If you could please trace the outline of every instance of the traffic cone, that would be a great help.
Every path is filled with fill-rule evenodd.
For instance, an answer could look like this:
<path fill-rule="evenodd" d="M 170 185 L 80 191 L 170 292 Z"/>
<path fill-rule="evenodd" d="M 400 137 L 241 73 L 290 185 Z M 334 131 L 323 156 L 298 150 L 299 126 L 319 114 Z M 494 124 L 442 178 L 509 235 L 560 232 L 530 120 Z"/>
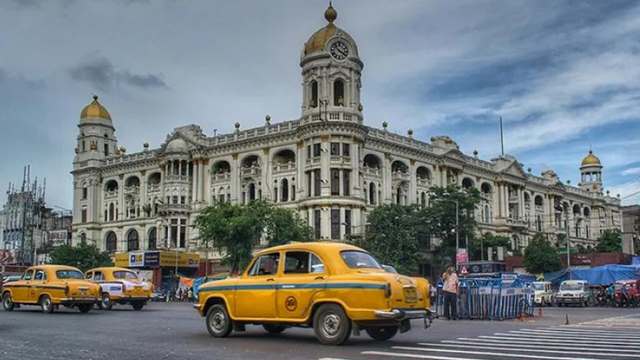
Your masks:
<path fill-rule="evenodd" d="M 566 325 L 570 325 L 568 314 L 564 314 L 566 315 L 565 324 Z"/>

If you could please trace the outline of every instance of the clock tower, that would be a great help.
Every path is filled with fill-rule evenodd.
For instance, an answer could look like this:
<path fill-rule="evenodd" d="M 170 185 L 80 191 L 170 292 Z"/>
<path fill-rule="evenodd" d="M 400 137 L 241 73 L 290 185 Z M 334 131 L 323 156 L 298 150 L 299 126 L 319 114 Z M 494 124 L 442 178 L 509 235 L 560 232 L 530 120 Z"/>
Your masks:
<path fill-rule="evenodd" d="M 359 57 L 356 42 L 349 34 L 334 24 L 337 18 L 337 12 L 330 4 L 324 15 L 329 24 L 314 33 L 305 44 L 301 56 L 300 65 L 302 69 L 303 87 L 303 93 L 302 114 L 305 121 L 349 121 L 362 122 L 362 105 L 360 101 L 361 75 L 363 64 Z"/>

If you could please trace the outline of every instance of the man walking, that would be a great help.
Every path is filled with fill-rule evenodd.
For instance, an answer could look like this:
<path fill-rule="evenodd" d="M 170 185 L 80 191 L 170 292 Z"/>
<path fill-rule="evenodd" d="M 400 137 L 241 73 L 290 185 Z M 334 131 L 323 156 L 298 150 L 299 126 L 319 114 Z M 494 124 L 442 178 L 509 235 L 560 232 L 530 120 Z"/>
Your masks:
<path fill-rule="evenodd" d="M 452 266 L 448 266 L 447 271 L 442 275 L 444 284 L 443 286 L 444 302 L 444 316 L 449 320 L 454 319 L 452 320 L 457 320 L 457 301 L 458 287 L 459 283 L 457 275 Z"/>

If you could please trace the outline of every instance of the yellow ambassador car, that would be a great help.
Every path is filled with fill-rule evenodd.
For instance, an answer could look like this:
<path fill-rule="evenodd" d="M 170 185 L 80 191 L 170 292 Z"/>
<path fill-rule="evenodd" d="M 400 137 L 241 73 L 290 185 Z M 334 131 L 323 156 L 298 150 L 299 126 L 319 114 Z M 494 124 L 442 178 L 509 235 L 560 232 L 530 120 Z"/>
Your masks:
<path fill-rule="evenodd" d="M 12 311 L 16 305 L 39 305 L 44 313 L 52 313 L 61 305 L 68 307 L 77 307 L 81 313 L 88 313 L 100 297 L 100 288 L 97 284 L 84 280 L 84 275 L 80 270 L 74 267 L 57 265 L 38 265 L 27 269 L 20 280 L 5 284 L 2 290 L 2 301 L 5 311 Z"/>
<path fill-rule="evenodd" d="M 111 310 L 114 303 L 121 304 L 130 304 L 134 310 L 139 311 L 144 307 L 151 297 L 152 293 L 152 285 L 149 283 L 140 279 L 136 273 L 127 268 L 113 267 L 92 268 L 86 272 L 86 279 L 98 283 L 102 288 L 101 300 L 99 304 L 102 309 Z"/>
<path fill-rule="evenodd" d="M 382 267 L 369 253 L 357 247 L 341 243 L 313 242 L 309 243 L 295 243 L 266 249 L 258 252 L 241 277 L 209 282 L 201 286 L 198 303 L 193 305 L 206 320 L 206 329 L 213 337 L 225 337 L 233 331 L 244 331 L 244 324 L 261 324 L 268 333 L 280 333 L 290 326 L 312 327 L 320 343 L 336 345 L 344 343 L 352 333 L 357 334 L 363 329 L 375 340 L 388 340 L 398 332 L 406 332 L 411 328 L 410 319 L 423 319 L 425 327 L 430 324 L 430 285 L 426 279 L 408 277 L 387 272 Z"/>

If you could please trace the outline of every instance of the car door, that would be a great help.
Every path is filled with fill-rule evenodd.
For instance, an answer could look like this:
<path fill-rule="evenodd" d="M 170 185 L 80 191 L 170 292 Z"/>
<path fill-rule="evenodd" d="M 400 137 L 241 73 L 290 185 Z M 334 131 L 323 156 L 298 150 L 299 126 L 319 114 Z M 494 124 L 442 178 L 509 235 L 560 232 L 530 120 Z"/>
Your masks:
<path fill-rule="evenodd" d="M 21 280 L 17 281 L 12 287 L 13 301 L 19 303 L 29 302 L 29 294 L 31 282 L 33 279 L 34 269 L 30 268 L 25 271 Z"/>
<path fill-rule="evenodd" d="M 44 270 L 35 268 L 34 276 L 31 282 L 29 290 L 29 297 L 31 301 L 36 302 L 38 301 L 39 297 L 43 291 L 44 283 L 46 279 L 46 275 Z"/>
<path fill-rule="evenodd" d="M 326 283 L 326 271 L 323 263 L 319 257 L 312 253 L 307 251 L 287 251 L 284 255 L 284 263 L 282 275 L 279 280 L 276 298 L 276 306 L 279 319 L 300 320 L 305 319 L 312 304 L 314 296 L 319 292 L 323 291 Z"/>
<path fill-rule="evenodd" d="M 235 293 L 235 316 L 240 318 L 249 319 L 272 319 L 276 317 L 276 311 L 275 307 L 277 278 L 280 256 L 280 252 L 276 252 L 262 255 L 255 259 L 245 277 L 240 280 L 236 286 Z"/>

